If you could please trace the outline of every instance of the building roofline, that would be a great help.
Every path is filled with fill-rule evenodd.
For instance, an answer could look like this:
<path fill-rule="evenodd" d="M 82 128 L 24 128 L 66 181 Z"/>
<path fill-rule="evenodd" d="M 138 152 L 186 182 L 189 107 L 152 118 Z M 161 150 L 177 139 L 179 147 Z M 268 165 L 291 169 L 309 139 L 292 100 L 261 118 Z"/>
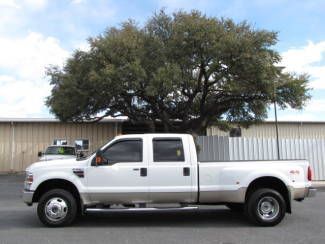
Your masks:
<path fill-rule="evenodd" d="M 309 120 L 305 121 L 295 121 L 285 120 L 283 121 L 278 121 L 278 123 L 287 123 L 291 124 L 289 123 L 294 124 L 325 124 L 325 121 L 307 121 Z M 270 123 L 277 123 L 273 120 L 266 120 L 268 121 L 264 121 L 260 123 L 257 124 Z"/>
<path fill-rule="evenodd" d="M 16 122 L 36 122 L 34 123 L 41 122 L 55 123 L 62 122 L 58 119 L 54 118 L 0 118 L 0 123 L 4 122 L 9 123 Z M 127 121 L 127 118 L 122 117 L 120 118 L 116 118 L 106 117 L 108 118 L 103 118 L 103 119 L 99 121 L 99 123 L 112 122 L 122 122 Z M 86 123 L 91 123 L 89 122 L 83 122 Z M 72 122 L 67 122 L 70 123 L 74 123 Z M 75 122 L 78 123 L 80 122 Z"/>
<path fill-rule="evenodd" d="M 325 124 L 325 121 L 298 121 L 285 120 L 281 121 L 278 121 L 278 124 Z M 274 124 L 277 123 L 273 120 L 268 120 L 264 121 L 251 124 L 253 125 L 270 124 Z M 212 126 L 216 126 L 216 124 L 212 124 Z M 234 124 L 238 124 L 235 122 L 231 123 Z"/>
<path fill-rule="evenodd" d="M 9 123 L 12 122 L 43 122 L 56 123 L 61 122 L 59 119 L 55 118 L 1 118 L 0 116 L 0 123 L 5 122 Z M 290 124 L 325 124 L 325 121 L 287 121 L 283 120 L 285 121 L 278 121 L 279 124 L 287 123 Z M 111 117 L 108 117 L 104 118 L 98 122 L 101 122 L 99 123 L 106 122 L 123 122 L 128 121 L 128 117 L 123 116 L 115 118 Z M 270 124 L 272 124 L 276 122 L 272 120 L 271 120 L 268 120 L 257 123 L 258 124 L 256 125 L 265 123 Z M 83 123 L 91 123 L 86 121 Z M 72 123 L 74 122 L 70 122 L 68 123 Z M 78 123 L 80 122 L 75 122 Z"/>

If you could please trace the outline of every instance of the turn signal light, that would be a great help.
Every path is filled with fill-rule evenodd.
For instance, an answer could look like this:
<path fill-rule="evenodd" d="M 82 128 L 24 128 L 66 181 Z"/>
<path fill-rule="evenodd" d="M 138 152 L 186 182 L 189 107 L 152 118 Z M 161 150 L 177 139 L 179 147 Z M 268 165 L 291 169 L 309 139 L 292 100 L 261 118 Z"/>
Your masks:
<path fill-rule="evenodd" d="M 33 174 L 29 172 L 26 174 L 25 182 L 28 184 L 32 184 L 33 182 Z"/>

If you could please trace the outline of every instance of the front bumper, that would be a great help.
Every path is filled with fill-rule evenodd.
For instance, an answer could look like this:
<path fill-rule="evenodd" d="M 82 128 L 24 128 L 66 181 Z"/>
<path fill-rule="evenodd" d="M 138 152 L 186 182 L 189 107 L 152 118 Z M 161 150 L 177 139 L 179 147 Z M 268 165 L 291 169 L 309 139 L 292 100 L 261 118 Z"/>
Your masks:
<path fill-rule="evenodd" d="M 22 198 L 25 203 L 30 206 L 31 204 L 32 206 L 33 200 L 34 191 L 28 191 L 24 190 L 22 194 Z"/>
<path fill-rule="evenodd" d="M 311 197 L 315 197 L 316 195 L 317 189 L 315 188 L 309 187 L 307 190 L 306 198 L 307 196 L 308 198 Z"/>

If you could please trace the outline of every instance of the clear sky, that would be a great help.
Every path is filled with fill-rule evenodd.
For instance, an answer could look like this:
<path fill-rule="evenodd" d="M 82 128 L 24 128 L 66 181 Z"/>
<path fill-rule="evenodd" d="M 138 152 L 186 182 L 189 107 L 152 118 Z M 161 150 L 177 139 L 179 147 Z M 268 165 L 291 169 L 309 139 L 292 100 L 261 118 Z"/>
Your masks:
<path fill-rule="evenodd" d="M 115 26 L 130 18 L 135 20 L 140 26 L 156 11 L 164 7 L 168 13 L 180 9 L 185 10 L 198 9 L 209 16 L 228 17 L 238 22 L 246 20 L 255 28 L 261 28 L 279 32 L 279 42 L 274 48 L 281 53 L 283 57 L 282 64 L 286 66 L 288 71 L 300 73 L 305 72 L 309 73 L 311 78 L 312 98 L 303 111 L 284 110 L 279 112 L 279 120 L 297 120 L 301 121 L 314 120 L 325 121 L 325 0 L 164 0 L 120 1 L 106 0 L 0 0 L 0 117 L 52 117 L 44 104 L 44 100 L 50 93 L 50 86 L 45 75 L 45 67 L 51 65 L 62 65 L 74 49 L 87 49 L 87 38 L 102 33 L 108 26 Z M 271 108 L 269 119 L 273 119 L 273 112 Z"/>

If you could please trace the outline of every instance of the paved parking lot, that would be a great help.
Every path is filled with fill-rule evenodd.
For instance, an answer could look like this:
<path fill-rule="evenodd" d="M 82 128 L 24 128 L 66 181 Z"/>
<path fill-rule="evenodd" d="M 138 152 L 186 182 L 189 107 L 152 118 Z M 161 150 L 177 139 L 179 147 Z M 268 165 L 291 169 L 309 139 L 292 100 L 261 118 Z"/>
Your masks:
<path fill-rule="evenodd" d="M 133 213 L 98 214 L 84 217 L 78 220 L 72 227 L 58 228 L 46 228 L 39 221 L 36 215 L 36 206 L 28 207 L 21 202 L 20 195 L 22 180 L 22 176 L 0 176 L 0 243 L 28 243 L 32 244 L 43 243 L 79 243 L 121 243 L 130 244 L 139 243 L 143 244 L 164 243 L 170 244 L 175 243 L 194 244 L 217 243 L 223 244 L 242 243 L 325 243 L 325 192 L 319 192 L 317 197 L 300 203 L 294 203 L 292 215 L 288 215 L 280 225 L 270 228 L 266 228 L 251 226 L 242 215 L 236 214 L 221 206 L 213 209 L 207 207 L 194 212 Z"/>

